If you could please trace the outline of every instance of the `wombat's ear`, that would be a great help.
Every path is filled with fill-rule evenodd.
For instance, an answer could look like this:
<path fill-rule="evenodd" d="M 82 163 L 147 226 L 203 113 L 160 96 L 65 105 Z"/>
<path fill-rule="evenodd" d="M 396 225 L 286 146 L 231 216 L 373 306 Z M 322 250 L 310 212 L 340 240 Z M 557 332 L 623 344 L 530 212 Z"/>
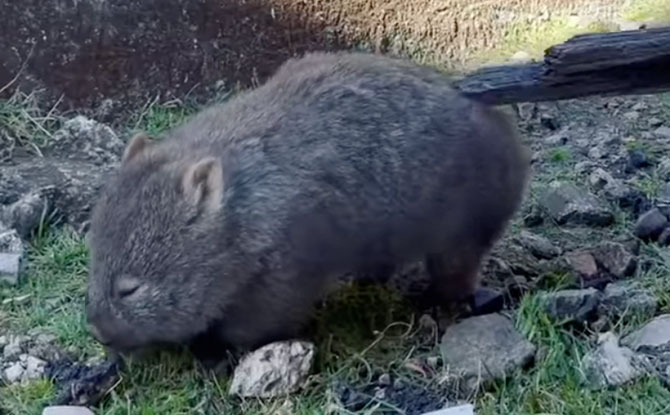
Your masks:
<path fill-rule="evenodd" d="M 153 137 L 146 133 L 142 132 L 133 136 L 126 147 L 123 154 L 122 159 L 122 163 L 124 164 L 128 162 L 140 154 L 145 151 L 145 149 L 152 145 Z"/>
<path fill-rule="evenodd" d="M 224 187 L 222 166 L 220 160 L 214 157 L 206 157 L 189 165 L 186 169 L 182 179 L 182 188 L 185 196 L 189 202 L 199 207 L 203 207 L 209 211 L 215 211 L 220 209 Z"/>

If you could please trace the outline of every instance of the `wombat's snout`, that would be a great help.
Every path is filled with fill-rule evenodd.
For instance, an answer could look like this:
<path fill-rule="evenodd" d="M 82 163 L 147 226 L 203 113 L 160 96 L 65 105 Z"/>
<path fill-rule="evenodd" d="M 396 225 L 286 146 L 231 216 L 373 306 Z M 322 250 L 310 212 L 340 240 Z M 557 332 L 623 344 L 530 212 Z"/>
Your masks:
<path fill-rule="evenodd" d="M 94 323 L 93 325 L 90 321 L 87 325 L 89 331 L 94 338 L 104 346 L 109 346 L 110 342 L 102 333 Z"/>

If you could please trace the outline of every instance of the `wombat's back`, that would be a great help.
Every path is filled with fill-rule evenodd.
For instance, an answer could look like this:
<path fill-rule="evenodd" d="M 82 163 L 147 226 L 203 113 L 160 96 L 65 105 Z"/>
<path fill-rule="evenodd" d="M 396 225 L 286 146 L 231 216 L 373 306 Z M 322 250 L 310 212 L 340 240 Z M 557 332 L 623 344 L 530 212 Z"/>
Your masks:
<path fill-rule="evenodd" d="M 207 110 L 173 133 L 182 140 L 175 144 L 203 154 L 221 154 L 227 175 L 226 208 L 236 227 L 248 230 L 253 240 L 239 242 L 258 252 L 259 243 L 269 250 L 290 247 L 285 259 L 299 265 L 332 268 L 379 260 L 395 260 L 448 248 L 454 240 L 477 239 L 488 245 L 492 234 L 498 235 L 520 202 L 529 162 L 511 123 L 498 111 L 465 98 L 452 88 L 449 79 L 435 70 L 406 61 L 359 53 L 313 54 L 286 62 L 266 84 L 223 105 Z"/>

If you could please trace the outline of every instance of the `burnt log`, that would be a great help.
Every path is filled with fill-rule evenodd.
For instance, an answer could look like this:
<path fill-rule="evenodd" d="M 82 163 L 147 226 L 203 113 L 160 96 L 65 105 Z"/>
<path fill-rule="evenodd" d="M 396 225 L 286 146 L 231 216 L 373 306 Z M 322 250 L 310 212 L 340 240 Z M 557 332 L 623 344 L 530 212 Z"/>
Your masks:
<path fill-rule="evenodd" d="M 455 86 L 468 96 L 490 104 L 497 105 L 525 102 L 552 101 L 596 95 L 622 95 L 656 93 L 670 90 L 670 27 L 620 32 L 578 35 L 561 44 L 546 49 L 543 62 L 524 65 L 508 65 L 482 68 L 456 81 Z"/>

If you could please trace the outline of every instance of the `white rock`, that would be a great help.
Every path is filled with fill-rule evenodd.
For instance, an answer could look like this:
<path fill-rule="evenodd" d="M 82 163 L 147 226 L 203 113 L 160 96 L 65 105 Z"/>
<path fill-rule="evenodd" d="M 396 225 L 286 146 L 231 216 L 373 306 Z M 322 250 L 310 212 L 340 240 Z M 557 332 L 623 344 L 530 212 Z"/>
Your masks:
<path fill-rule="evenodd" d="M 23 241 L 16 230 L 8 228 L 3 222 L 0 222 L 0 252 L 7 253 L 15 253 L 23 255 L 25 250 Z"/>
<path fill-rule="evenodd" d="M 11 360 L 17 358 L 22 352 L 22 348 L 23 338 L 19 336 L 9 336 L 7 343 L 3 350 L 3 354 L 4 360 Z"/>
<path fill-rule="evenodd" d="M 302 386 L 312 366 L 314 355 L 314 345 L 308 342 L 296 341 L 277 342 L 266 345 L 248 354 L 242 358 L 239 364 L 235 369 L 228 394 L 246 397 L 273 397 L 295 392 Z"/>
<path fill-rule="evenodd" d="M 436 411 L 425 413 L 422 415 L 475 415 L 474 408 L 473 404 L 467 404 L 465 405 L 460 405 L 447 408 Z"/>
<path fill-rule="evenodd" d="M 532 59 L 528 52 L 523 51 L 519 51 L 515 53 L 509 58 L 510 62 L 514 64 L 524 64 L 531 63 Z"/>
<path fill-rule="evenodd" d="M 636 355 L 631 349 L 618 346 L 618 338 L 613 332 L 608 332 L 600 335 L 598 339 L 598 344 L 597 348 L 587 353 L 582 360 L 582 367 L 586 377 L 590 384 L 597 388 L 622 385 L 644 375 L 646 372 L 645 368 L 647 363 L 642 355 Z"/>
<path fill-rule="evenodd" d="M 0 280 L 5 281 L 12 285 L 18 284 L 21 268 L 22 255 L 17 253 L 4 253 L 0 252 Z"/>
<path fill-rule="evenodd" d="M 87 408 L 79 406 L 52 406 L 44 408 L 42 415 L 95 415 L 92 411 Z"/>
<path fill-rule="evenodd" d="M 654 130 L 654 134 L 659 137 L 662 138 L 670 138 L 670 127 L 665 126 L 661 126 Z"/>
<path fill-rule="evenodd" d="M 25 371 L 23 375 L 23 379 L 31 380 L 40 378 L 44 373 L 46 362 L 40 359 L 33 356 L 28 356 L 25 360 Z"/>
<path fill-rule="evenodd" d="M 23 366 L 20 362 L 15 362 L 4 370 L 3 374 L 6 381 L 11 384 L 20 381 L 23 375 L 25 370 Z"/>
<path fill-rule="evenodd" d="M 670 314 L 664 314 L 653 319 L 640 329 L 623 338 L 621 343 L 633 350 L 648 353 L 670 351 Z"/>

